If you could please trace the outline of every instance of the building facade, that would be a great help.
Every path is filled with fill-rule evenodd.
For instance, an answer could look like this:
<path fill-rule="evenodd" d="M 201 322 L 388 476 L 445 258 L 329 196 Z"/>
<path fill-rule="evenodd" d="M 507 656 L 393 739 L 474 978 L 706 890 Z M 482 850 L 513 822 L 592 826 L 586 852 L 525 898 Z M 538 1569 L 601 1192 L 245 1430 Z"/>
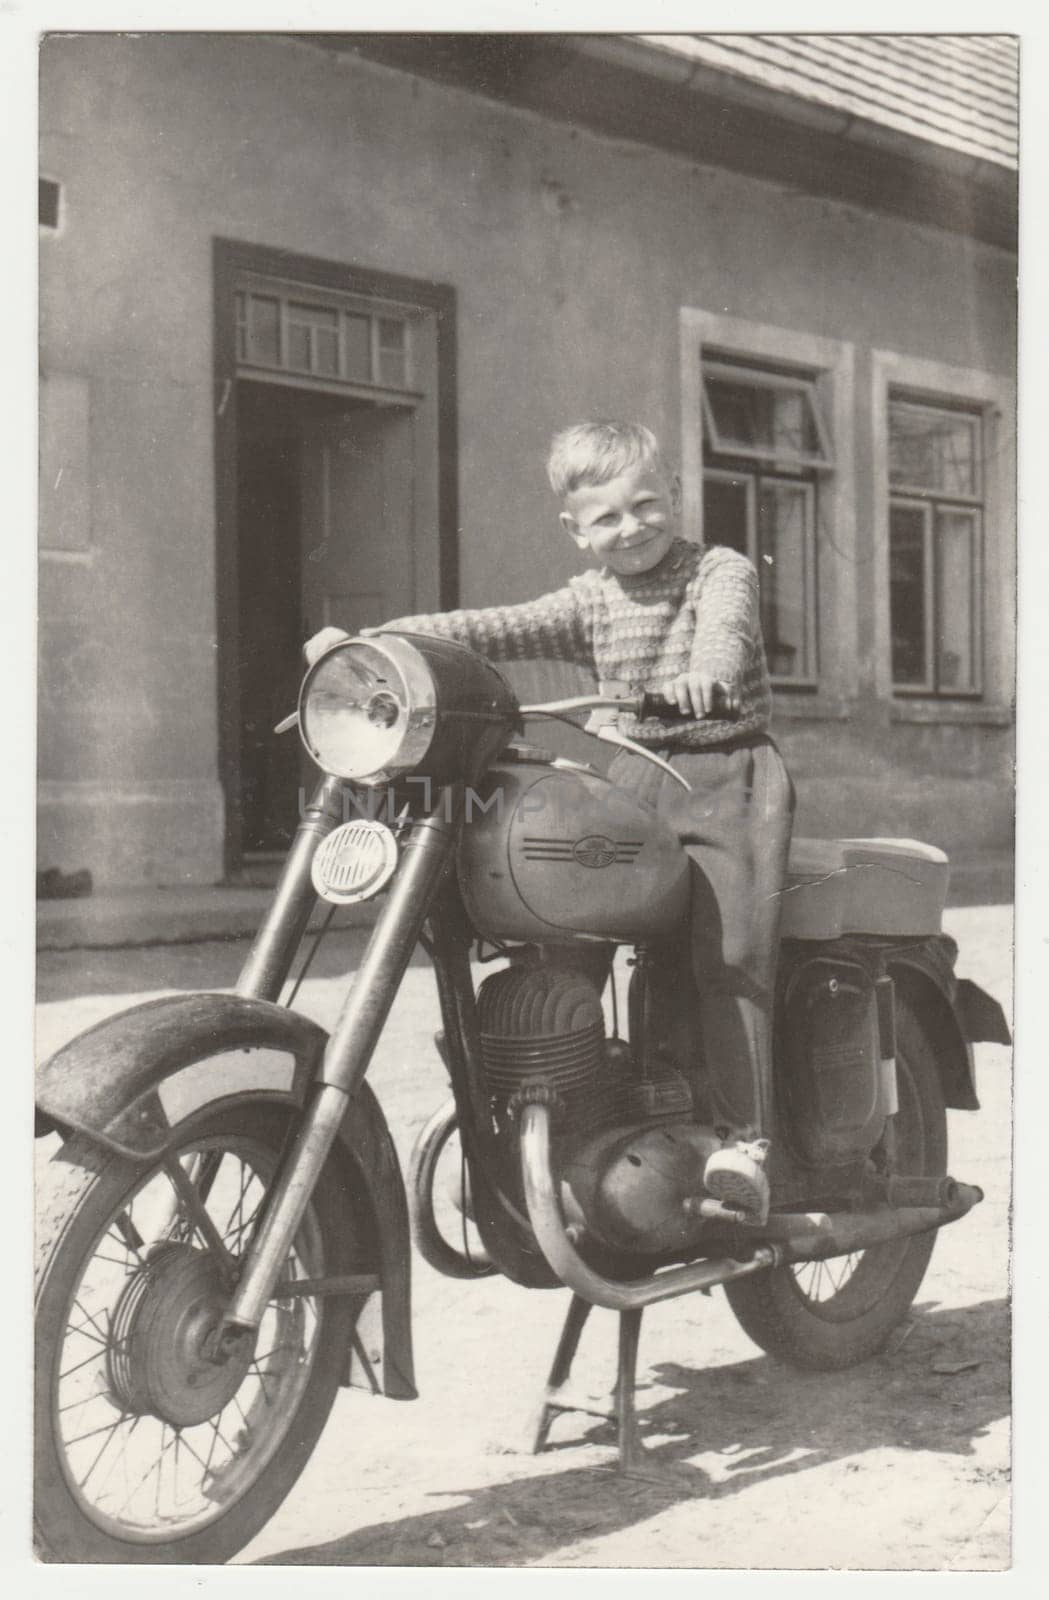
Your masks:
<path fill-rule="evenodd" d="M 90 868 L 100 885 L 217 882 L 281 846 L 295 822 L 301 756 L 269 730 L 295 702 L 301 639 L 328 621 L 351 628 L 406 611 L 516 601 L 565 581 L 579 557 L 560 531 L 541 467 L 549 433 L 565 421 L 599 413 L 644 419 L 680 459 L 687 535 L 736 545 L 757 563 L 779 738 L 799 790 L 798 832 L 920 836 L 970 858 L 1011 847 L 1015 567 L 1015 47 L 1010 39 L 613 38 L 96 34 L 46 37 L 41 57 L 40 867 Z"/>

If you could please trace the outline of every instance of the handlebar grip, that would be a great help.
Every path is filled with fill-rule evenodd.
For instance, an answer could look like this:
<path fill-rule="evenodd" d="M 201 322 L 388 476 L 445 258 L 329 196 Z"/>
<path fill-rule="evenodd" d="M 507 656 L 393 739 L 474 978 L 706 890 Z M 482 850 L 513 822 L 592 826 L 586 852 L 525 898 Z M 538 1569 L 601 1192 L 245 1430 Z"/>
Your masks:
<path fill-rule="evenodd" d="M 658 692 L 644 692 L 637 697 L 636 716 L 642 721 L 652 718 L 663 721 L 677 721 L 695 720 L 691 711 L 682 713 L 676 701 L 671 701 Z M 720 690 L 715 690 L 715 702 L 711 715 L 723 720 L 733 720 L 738 716 L 737 712 L 728 710 L 724 705 Z"/>

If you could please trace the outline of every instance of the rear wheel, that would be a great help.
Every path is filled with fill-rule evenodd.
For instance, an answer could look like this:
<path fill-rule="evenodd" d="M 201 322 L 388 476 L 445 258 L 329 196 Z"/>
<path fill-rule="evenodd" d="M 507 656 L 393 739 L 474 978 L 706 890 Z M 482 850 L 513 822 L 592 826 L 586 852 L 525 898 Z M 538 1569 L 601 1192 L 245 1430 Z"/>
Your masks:
<path fill-rule="evenodd" d="M 44 1559 L 86 1562 L 200 1563 L 225 1561 L 253 1537 L 281 1503 L 310 1456 L 335 1398 L 360 1302 L 288 1293 L 289 1281 L 361 1270 L 344 1189 L 329 1162 L 308 1208 L 258 1332 L 220 1366 L 208 1357 L 235 1272 L 274 1174 L 289 1123 L 283 1107 L 258 1104 L 206 1113 L 188 1123 L 164 1161 L 143 1167 L 74 1135 L 50 1162 L 38 1216 L 34 1522 Z"/>
<path fill-rule="evenodd" d="M 921 1284 L 935 1244 L 936 1232 L 932 1231 L 826 1260 L 785 1266 L 724 1286 L 731 1308 L 749 1337 L 769 1354 L 802 1368 L 829 1370 L 847 1368 L 876 1354 L 906 1315 Z M 899 1108 L 895 1120 L 894 1170 L 907 1175 L 936 1176 L 947 1172 L 946 1114 L 934 1053 L 920 1025 L 902 997 L 897 1000 L 897 1073 Z"/>

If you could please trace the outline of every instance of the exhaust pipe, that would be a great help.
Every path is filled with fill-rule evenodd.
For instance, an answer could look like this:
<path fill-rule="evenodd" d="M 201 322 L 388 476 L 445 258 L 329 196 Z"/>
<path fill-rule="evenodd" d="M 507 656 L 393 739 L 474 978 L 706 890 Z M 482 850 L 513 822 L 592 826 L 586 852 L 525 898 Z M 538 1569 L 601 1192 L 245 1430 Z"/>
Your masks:
<path fill-rule="evenodd" d="M 550 1266 L 566 1285 L 587 1302 L 616 1310 L 636 1309 L 700 1289 L 704 1289 L 785 1263 L 844 1255 L 879 1244 L 929 1231 L 959 1219 L 984 1198 L 981 1189 L 949 1178 L 903 1178 L 887 1181 L 886 1195 L 929 1200 L 939 1198 L 940 1204 L 899 1205 L 858 1213 L 774 1213 L 754 1235 L 762 1241 L 747 1262 L 728 1258 L 703 1261 L 667 1269 L 629 1283 L 614 1282 L 594 1272 L 579 1256 L 564 1222 L 557 1188 L 551 1171 L 549 1113 L 544 1105 L 525 1106 L 521 1126 L 522 1171 L 528 1215 L 536 1238 Z M 736 1244 L 750 1230 L 738 1225 L 732 1236 Z"/>
<path fill-rule="evenodd" d="M 549 1112 L 546 1106 L 531 1104 L 523 1109 L 520 1141 L 524 1189 L 530 1224 L 544 1256 L 562 1282 L 588 1303 L 619 1311 L 640 1309 L 655 1303 L 763 1271 L 787 1259 L 778 1244 L 761 1244 L 747 1262 L 728 1259 L 693 1263 L 669 1269 L 626 1283 L 610 1280 L 593 1271 L 579 1256 L 564 1224 L 557 1189 L 551 1170 Z"/>
<path fill-rule="evenodd" d="M 978 1187 L 943 1179 L 950 1187 L 950 1204 L 897 1207 L 858 1213 L 773 1214 L 761 1231 L 764 1237 L 771 1238 L 781 1245 L 788 1261 L 812 1260 L 850 1253 L 876 1245 L 935 1229 L 959 1219 L 983 1199 L 983 1193 Z"/>

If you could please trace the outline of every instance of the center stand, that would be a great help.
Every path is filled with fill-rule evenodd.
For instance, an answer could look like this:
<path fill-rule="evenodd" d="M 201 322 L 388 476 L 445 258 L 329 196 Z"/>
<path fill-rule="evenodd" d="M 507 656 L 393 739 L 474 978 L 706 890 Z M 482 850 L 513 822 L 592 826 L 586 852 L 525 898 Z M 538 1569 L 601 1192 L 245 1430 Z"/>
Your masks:
<path fill-rule="evenodd" d="M 591 1303 L 573 1292 L 535 1423 L 530 1431 L 530 1451 L 535 1455 L 545 1450 L 554 1417 L 563 1412 L 577 1412 L 617 1422 L 618 1452 L 615 1470 L 622 1476 L 662 1486 L 669 1490 L 698 1492 L 699 1485 L 692 1475 L 656 1464 L 641 1440 L 636 1409 L 636 1370 L 643 1308 L 619 1311 L 617 1375 L 612 1407 L 603 1407 L 572 1391 L 569 1385 L 571 1370 L 585 1324 L 593 1307 Z"/>

